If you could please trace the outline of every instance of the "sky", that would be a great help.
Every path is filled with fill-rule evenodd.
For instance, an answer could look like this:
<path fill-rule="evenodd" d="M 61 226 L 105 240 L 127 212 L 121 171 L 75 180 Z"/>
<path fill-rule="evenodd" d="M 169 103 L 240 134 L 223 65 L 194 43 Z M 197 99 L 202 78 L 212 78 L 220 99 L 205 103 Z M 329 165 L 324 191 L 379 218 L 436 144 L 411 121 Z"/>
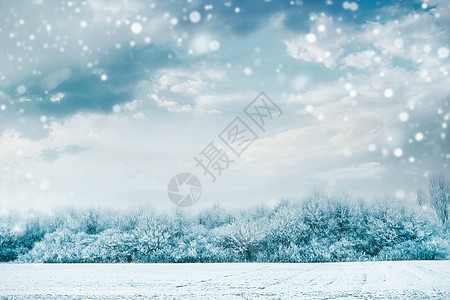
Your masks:
<path fill-rule="evenodd" d="M 295 199 L 314 189 L 344 190 L 356 196 L 371 197 L 389 195 L 414 202 L 416 188 L 425 188 L 431 171 L 449 174 L 450 62 L 450 2 L 446 0 L 410 1 L 298 1 L 253 0 L 247 1 L 185 1 L 107 0 L 77 1 L 4 1 L 0 2 L 0 212 L 16 209 L 50 209 L 69 206 L 125 207 L 147 205 L 159 208 L 174 207 L 167 194 L 168 183 L 175 175 L 187 172 L 197 177 L 202 185 L 201 197 L 193 207 L 199 208 L 215 203 L 234 207 L 275 202 L 282 198 Z M 234 128 L 240 149 L 234 152 L 230 140 Z"/>

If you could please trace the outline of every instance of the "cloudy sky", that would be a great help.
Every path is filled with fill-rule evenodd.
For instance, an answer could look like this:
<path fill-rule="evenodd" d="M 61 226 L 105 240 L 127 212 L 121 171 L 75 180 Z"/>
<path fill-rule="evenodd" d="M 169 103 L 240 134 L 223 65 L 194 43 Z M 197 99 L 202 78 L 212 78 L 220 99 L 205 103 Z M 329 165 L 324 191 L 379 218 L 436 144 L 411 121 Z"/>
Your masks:
<path fill-rule="evenodd" d="M 196 207 L 217 203 L 234 206 L 272 201 L 281 197 L 298 197 L 316 187 L 344 189 L 356 195 L 394 195 L 398 198 L 413 199 L 417 187 L 426 187 L 427 176 L 433 171 L 449 174 L 450 62 L 450 2 L 446 0 L 412 1 L 350 1 L 328 0 L 279 1 L 271 0 L 233 1 L 166 1 L 120 0 L 64 1 L 35 0 L 31 1 L 0 1 L 0 210 L 31 208 L 45 209 L 70 205 L 96 205 L 116 207 L 147 205 L 164 208 L 173 206 L 167 196 L 167 184 L 175 174 L 186 172 L 194 173 L 202 181 L 203 193 Z M 231 152 L 219 135 L 238 116 L 258 137 L 238 156 Z M 243 111 L 263 91 L 284 112 L 267 119 L 263 131 Z M 214 181 L 195 161 L 211 142 L 232 161 Z"/>

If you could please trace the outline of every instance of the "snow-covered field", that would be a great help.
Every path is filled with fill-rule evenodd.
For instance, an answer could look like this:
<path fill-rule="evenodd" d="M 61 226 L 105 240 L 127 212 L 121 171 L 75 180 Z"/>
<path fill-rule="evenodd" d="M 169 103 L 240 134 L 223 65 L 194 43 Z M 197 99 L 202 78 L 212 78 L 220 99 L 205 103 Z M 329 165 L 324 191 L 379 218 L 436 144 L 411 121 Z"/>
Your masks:
<path fill-rule="evenodd" d="M 146 299 L 150 298 L 161 299 L 318 299 L 328 299 L 418 299 L 423 298 L 450 299 L 450 261 L 405 261 L 397 262 L 320 263 L 316 264 L 270 264 L 266 263 L 230 264 L 52 264 L 0 264 L 0 297 L 9 299 L 13 298 L 94 299 Z"/>

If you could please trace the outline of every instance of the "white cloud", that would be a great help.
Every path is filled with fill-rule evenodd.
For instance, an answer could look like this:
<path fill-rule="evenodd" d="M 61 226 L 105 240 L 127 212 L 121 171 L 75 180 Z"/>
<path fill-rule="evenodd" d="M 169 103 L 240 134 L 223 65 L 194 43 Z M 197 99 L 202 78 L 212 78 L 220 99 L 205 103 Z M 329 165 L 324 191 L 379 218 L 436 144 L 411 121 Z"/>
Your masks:
<path fill-rule="evenodd" d="M 319 42 L 315 43 L 311 43 L 307 42 L 306 38 L 301 37 L 295 40 L 285 41 L 286 50 L 288 54 L 296 59 L 305 61 L 310 62 L 314 62 L 323 63 L 326 67 L 331 68 L 333 67 L 337 58 L 344 52 L 336 47 L 328 47 Z"/>
<path fill-rule="evenodd" d="M 53 95 L 50 98 L 51 102 L 58 102 L 62 100 L 60 99 L 63 99 L 65 95 L 64 93 L 57 93 Z"/>
<path fill-rule="evenodd" d="M 205 90 L 208 86 L 208 81 L 216 81 L 223 80 L 226 76 L 225 72 L 210 66 L 207 67 L 203 66 L 193 66 L 189 68 L 169 69 L 163 69 L 155 76 L 160 78 L 159 79 L 156 84 L 156 90 L 169 90 L 174 93 L 190 95 L 197 95 Z"/>
<path fill-rule="evenodd" d="M 190 112 L 191 113 L 207 113 L 211 114 L 218 113 L 219 111 L 212 109 L 206 110 L 202 108 L 195 105 L 187 104 L 181 104 L 178 102 L 171 100 L 167 100 L 163 99 L 159 96 L 156 94 L 148 94 L 147 96 L 153 101 L 160 107 L 167 109 L 169 112 L 178 113 Z"/>
<path fill-rule="evenodd" d="M 94 114 L 78 114 L 63 122 L 51 122 L 48 137 L 38 140 L 28 139 L 15 130 L 3 130 L 0 140 L 0 150 L 2 175 L 0 177 L 0 203 L 1 207 L 46 209 L 61 205 L 90 205 L 95 204 L 119 207 L 129 205 L 131 200 L 134 204 L 152 205 L 165 207 L 172 204 L 165 198 L 166 180 L 184 168 L 192 167 L 192 158 L 200 144 L 195 138 L 200 126 L 187 128 L 182 124 L 186 121 L 178 117 L 168 117 L 164 126 L 154 119 L 130 118 L 121 114 L 104 115 Z M 50 160 L 44 160 L 40 158 L 43 151 L 50 149 L 65 149 L 76 144 L 88 150 L 68 155 L 59 155 Z M 49 182 L 45 189 L 40 189 L 41 182 Z"/>
<path fill-rule="evenodd" d="M 316 16 L 310 27 L 310 31 L 314 33 L 317 38 L 315 42 L 311 43 L 302 35 L 284 41 L 287 53 L 296 59 L 304 61 L 322 63 L 328 68 L 343 67 L 352 67 L 363 69 L 375 65 L 387 67 L 391 65 L 393 57 L 419 65 L 425 68 L 433 68 L 438 66 L 443 62 L 439 62 L 438 49 L 442 47 L 447 47 L 450 40 L 444 28 L 435 24 L 450 18 L 450 13 L 444 9 L 449 3 L 439 3 L 438 8 L 432 9 L 430 13 L 425 11 L 408 14 L 399 19 L 387 21 L 386 23 L 374 22 L 368 23 L 358 28 L 343 24 L 339 29 L 339 33 L 318 32 L 317 28 L 322 24 L 327 28 L 337 28 L 337 22 L 323 16 Z M 368 50 L 354 51 L 361 48 Z"/>
<path fill-rule="evenodd" d="M 397 19 L 351 26 L 323 15 L 314 15 L 309 30 L 301 34 L 283 31 L 282 35 L 288 55 L 300 61 L 313 62 L 328 68 L 318 82 L 312 81 L 323 73 L 309 74 L 309 66 L 287 66 L 292 60 L 268 45 L 254 43 L 268 38 L 265 31 L 228 42 L 220 38 L 222 49 L 214 55 L 231 64 L 229 68 L 217 63 L 188 63 L 157 71 L 154 77 L 138 81 L 131 101 L 117 105 L 116 114 L 104 115 L 83 113 L 55 122 L 56 117 L 47 113 L 50 122 L 38 126 L 49 126 L 48 136 L 38 140 L 25 138 L 19 130 L 3 129 L 0 141 L 0 168 L 4 173 L 0 187 L 0 196 L 12 206 L 33 203 L 37 205 L 84 202 L 89 203 L 129 202 L 132 195 L 144 200 L 170 204 L 164 196 L 168 178 L 180 171 L 195 169 L 191 158 L 222 130 L 230 111 L 237 115 L 256 96 L 255 89 L 266 89 L 271 98 L 278 99 L 285 113 L 274 126 L 246 150 L 223 182 L 208 188 L 209 198 L 225 196 L 214 191 L 233 193 L 235 188 L 251 191 L 253 199 L 269 191 L 277 197 L 303 188 L 304 182 L 351 180 L 359 178 L 369 186 L 382 174 L 386 187 L 393 176 L 404 170 L 421 175 L 422 169 L 433 167 L 428 162 L 444 152 L 449 140 L 442 139 L 444 116 L 448 116 L 448 98 L 450 94 L 449 59 L 438 56 L 438 48 L 449 47 L 445 24 L 449 18 L 448 1 L 429 11 L 415 12 Z M 94 73 L 101 69 L 105 58 L 116 51 L 115 44 L 121 44 L 121 52 L 133 38 L 138 48 L 150 34 L 152 43 L 183 40 L 173 50 L 180 59 L 187 54 L 192 32 L 175 32 L 170 24 L 171 17 L 156 10 L 146 21 L 134 19 L 141 8 L 132 0 L 126 9 L 121 2 L 97 1 L 88 4 L 94 15 L 85 14 L 87 28 L 80 28 L 78 19 L 58 27 L 61 16 L 49 16 L 41 29 L 57 47 L 45 50 L 35 46 L 33 54 L 42 58 L 38 63 L 22 64 L 23 69 L 19 73 L 17 60 L 24 53 L 13 43 L 7 46 L 12 58 L 0 57 L 0 65 L 7 65 L 5 83 L 42 68 L 43 87 L 54 88 L 72 76 L 73 67 L 64 65 L 72 57 L 81 57 L 73 64 L 92 62 Z M 60 157 L 50 163 L 36 159 L 44 149 L 57 149 L 73 144 L 88 147 L 89 151 Z M 59 71 L 45 69 L 63 43 L 57 43 L 56 36 L 64 37 L 65 30 L 73 33 L 63 54 L 55 56 L 54 65 L 61 66 Z M 64 104 L 64 94 L 54 91 L 47 95 L 54 106 Z M 245 53 L 230 50 L 229 56 L 218 56 L 231 45 L 242 43 Z M 282 30 L 283 17 L 282 13 L 272 19 L 272 30 Z M 133 34 L 129 26 L 138 20 L 143 25 L 140 35 Z M 235 68 L 239 70 L 245 67 L 252 67 L 252 77 L 232 72 Z M 290 77 L 294 94 L 275 94 L 285 88 Z M 7 95 L 0 93 L 5 102 L 6 119 L 12 108 Z M 410 155 L 414 155 L 416 164 L 409 168 L 404 167 Z M 397 177 L 393 185 L 405 178 L 410 186 L 415 185 L 410 176 Z M 400 112 L 408 112 L 409 119 L 402 123 L 398 117 Z M 425 123 L 438 120 L 438 128 L 426 127 Z M 403 157 L 395 157 L 393 151 L 397 148 L 403 149 Z M 49 42 L 37 34 L 32 43 Z M 48 189 L 40 191 L 39 184 L 49 181 Z M 33 17 L 18 11 L 31 25 Z M 424 137 L 419 141 L 414 138 L 420 129 Z M 386 98 L 383 91 L 393 90 L 392 97 Z M 83 46 L 87 46 L 90 50 L 79 56 Z M 254 59 L 259 59 L 260 64 L 248 65 Z M 246 44 L 259 46 L 255 49 L 247 49 Z M 117 18 L 107 21 L 112 11 Z M 305 34 L 314 34 L 315 39 L 307 39 Z M 276 44 L 280 35 L 268 42 Z M 368 145 L 375 145 L 374 151 L 368 151 Z M 22 125 L 31 129 L 33 125 L 29 122 Z M 272 80 L 276 76 L 287 80 Z"/>
<path fill-rule="evenodd" d="M 324 172 L 318 174 L 319 179 L 328 180 L 334 181 L 341 180 L 353 179 L 357 180 L 372 179 L 379 178 L 381 174 L 385 169 L 379 162 L 370 162 L 361 164 L 342 168 Z"/>
<path fill-rule="evenodd" d="M 289 39 L 284 40 L 287 53 L 295 59 L 310 62 L 315 62 L 324 64 L 328 68 L 333 68 L 335 65 L 337 60 L 344 52 L 343 46 L 347 41 L 348 37 L 336 32 L 337 26 L 331 17 L 328 17 L 324 15 L 314 15 L 311 17 L 315 20 L 311 22 L 310 29 L 310 33 Z M 352 30 L 347 27 L 348 32 Z M 346 33 L 351 34 L 351 32 Z"/>
<path fill-rule="evenodd" d="M 255 92 L 251 91 L 251 92 L 239 92 L 231 93 L 206 93 L 198 96 L 194 99 L 196 106 L 204 110 L 211 110 L 223 112 L 234 112 L 239 111 L 243 109 L 256 97 Z"/>
<path fill-rule="evenodd" d="M 136 111 L 137 110 L 142 106 L 144 101 L 142 100 L 135 100 L 128 102 L 121 105 L 122 110 L 132 111 Z"/>
<path fill-rule="evenodd" d="M 195 108 L 188 104 L 183 105 L 171 100 L 166 100 L 160 99 L 160 97 L 156 94 L 149 94 L 148 97 L 154 101 L 158 106 L 165 108 L 170 112 L 191 112 L 195 111 Z"/>
<path fill-rule="evenodd" d="M 376 53 L 375 51 L 371 50 L 366 50 L 368 51 L 363 51 L 350 54 L 343 58 L 343 64 L 347 66 L 354 67 L 360 69 L 366 69 L 372 66 L 372 64 L 376 63 L 375 57 Z"/>

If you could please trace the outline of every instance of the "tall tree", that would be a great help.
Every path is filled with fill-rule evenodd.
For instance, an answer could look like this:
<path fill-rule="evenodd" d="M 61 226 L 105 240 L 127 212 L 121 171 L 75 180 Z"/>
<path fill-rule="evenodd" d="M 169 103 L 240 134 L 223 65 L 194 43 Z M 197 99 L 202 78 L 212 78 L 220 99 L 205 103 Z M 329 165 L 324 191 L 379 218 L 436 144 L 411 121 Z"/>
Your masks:
<path fill-rule="evenodd" d="M 437 215 L 444 225 L 447 224 L 449 218 L 450 186 L 450 182 L 448 178 L 442 173 L 432 174 L 429 180 L 429 188 L 430 202 L 431 206 L 435 209 Z"/>

